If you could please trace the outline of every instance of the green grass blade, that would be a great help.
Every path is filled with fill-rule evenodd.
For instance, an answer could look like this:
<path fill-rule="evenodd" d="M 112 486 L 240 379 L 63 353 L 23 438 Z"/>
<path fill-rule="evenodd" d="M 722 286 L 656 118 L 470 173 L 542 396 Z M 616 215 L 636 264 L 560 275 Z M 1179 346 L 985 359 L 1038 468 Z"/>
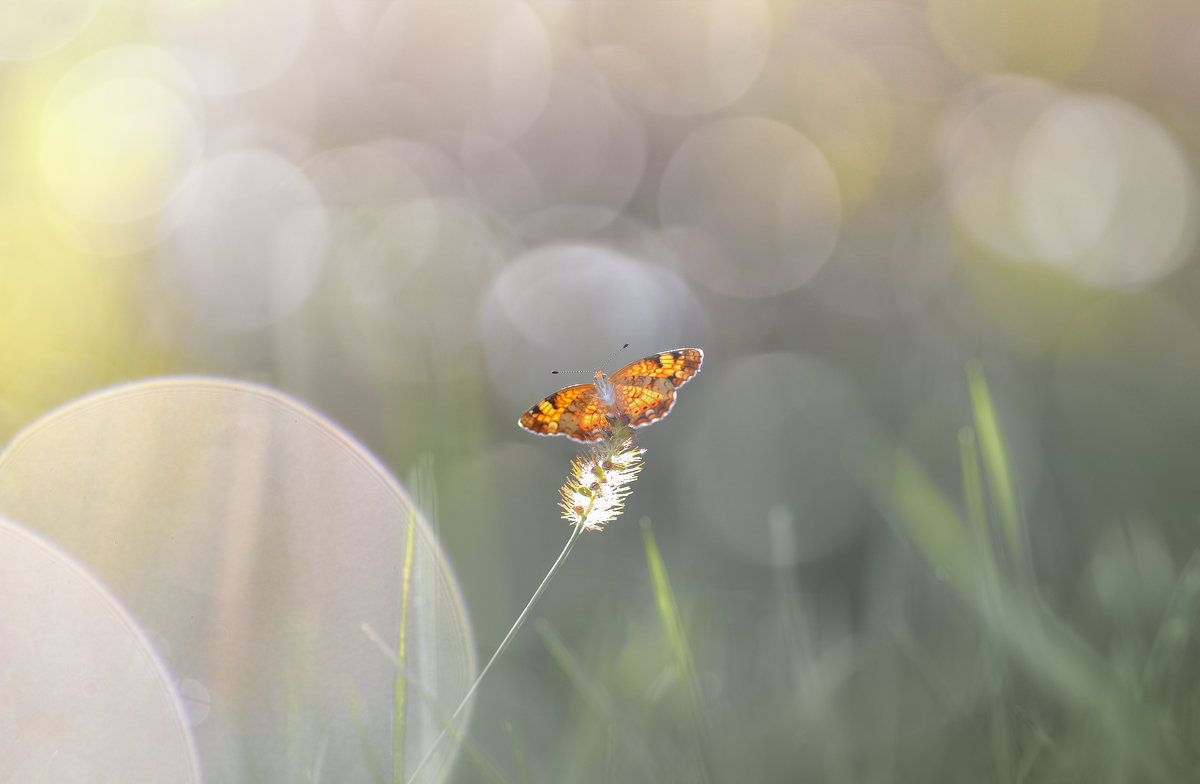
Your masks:
<path fill-rule="evenodd" d="M 589 711 L 601 717 L 604 722 L 618 733 L 621 747 L 631 751 L 646 775 L 646 780 L 662 780 L 662 773 L 657 770 L 649 750 L 641 738 L 630 730 L 632 724 L 621 715 L 608 695 L 561 639 L 544 619 L 539 619 L 535 624 L 535 629 L 542 638 L 549 652 L 566 675 L 577 692 L 583 700 Z"/>
<path fill-rule="evenodd" d="M 521 784 L 530 784 L 530 781 L 521 750 L 516 738 L 515 732 L 513 727 L 511 721 L 506 721 L 505 725 L 512 745 L 515 761 L 517 766 Z"/>
<path fill-rule="evenodd" d="M 971 360 L 966 369 L 980 450 L 1007 555 L 1019 575 L 1027 578 L 1031 577 L 1031 563 L 1026 549 L 1018 501 L 1009 458 L 991 395 L 981 364 L 976 360 Z"/>
<path fill-rule="evenodd" d="M 959 430 L 960 459 L 962 472 L 963 490 L 966 507 L 967 517 L 982 571 L 984 594 L 988 601 L 998 601 L 1001 597 L 998 584 L 997 562 L 988 521 L 983 480 L 976 437 L 974 431 L 967 426 Z"/>
<path fill-rule="evenodd" d="M 998 644 L 1006 657 L 1074 714 L 1086 717 L 1117 748 L 1139 750 L 1129 760 L 1152 781 L 1167 781 L 1167 767 L 1153 728 L 1129 693 L 1115 684 L 1103 658 L 1045 608 L 1035 596 L 1014 594 L 1002 585 L 996 587 L 1003 600 L 985 605 L 979 601 L 983 564 L 968 527 L 943 494 L 912 458 L 878 438 L 861 438 L 849 444 L 848 461 L 884 513 L 904 531 L 924 558 L 944 575 L 948 584 L 981 611 L 990 638 Z M 1011 727 L 1002 722 L 995 725 L 998 755 L 1013 747 Z M 1002 780 L 1015 781 L 1029 773 L 1014 767 L 1002 774 Z M 965 471 L 973 470 L 968 458 Z"/>
<path fill-rule="evenodd" d="M 372 780 L 381 783 L 386 781 L 383 765 L 374 745 L 370 741 L 368 729 L 364 718 L 361 700 L 351 681 L 347 681 L 343 686 L 345 699 L 353 722 L 362 742 L 364 757 Z"/>
<path fill-rule="evenodd" d="M 711 780 L 709 753 L 711 749 L 703 700 L 690 649 L 667 573 L 647 518 L 642 518 L 641 523 L 652 587 L 660 620 L 668 646 L 676 666 L 689 686 L 689 694 L 701 773 L 706 781 Z"/>
<path fill-rule="evenodd" d="M 983 612 L 994 607 L 1004 598 L 998 582 L 997 562 L 988 521 L 984 486 L 977 442 L 973 428 L 962 427 L 958 435 L 964 497 L 968 522 L 981 568 Z M 1010 702 L 1007 698 L 994 700 L 990 709 L 990 740 L 996 779 L 1003 784 L 1014 784 L 1021 778 L 1013 762 L 1015 745 L 1013 724 L 1010 715 Z M 986 647 L 981 653 L 987 680 L 994 694 L 1005 694 L 1006 684 L 998 669 L 999 665 L 992 649 Z"/>
<path fill-rule="evenodd" d="M 906 453 L 887 444 L 877 437 L 865 436 L 850 443 L 847 452 L 848 466 L 874 499 L 882 514 L 899 527 L 929 565 L 941 575 L 962 598 L 975 601 L 979 594 L 979 559 L 969 531 L 957 511 L 922 468 Z"/>
<path fill-rule="evenodd" d="M 436 720 L 461 743 L 462 750 L 466 755 L 487 778 L 497 784 L 508 784 L 498 768 L 464 731 L 464 726 L 452 724 L 452 719 L 458 719 L 441 707 L 436 697 L 423 687 L 418 679 L 412 678 L 395 653 L 370 625 L 364 623 L 361 628 L 365 636 L 388 660 L 397 671 L 398 677 L 406 679 L 412 685 L 423 704 L 434 712 Z"/>
<path fill-rule="evenodd" d="M 620 724 L 616 709 L 608 696 L 587 672 L 583 666 L 571 652 L 564 641 L 555 633 L 544 619 L 538 619 L 535 623 L 535 629 L 542 638 L 551 656 L 567 676 L 572 685 L 584 702 L 589 710 L 601 716 L 607 723 Z"/>
<path fill-rule="evenodd" d="M 415 550 L 415 534 L 417 525 L 414 513 L 410 511 L 406 537 L 401 579 L 400 602 L 400 615 L 397 634 L 396 653 L 397 666 L 394 671 L 393 738 L 393 783 L 400 784 L 404 779 L 404 747 L 406 720 L 407 680 L 402 673 L 407 661 L 407 643 L 408 615 L 411 602 L 413 561 Z"/>
<path fill-rule="evenodd" d="M 962 469 L 964 498 L 966 502 L 967 518 L 975 535 L 981 539 L 986 539 L 988 533 L 983 484 L 974 431 L 968 427 L 964 427 L 959 430 L 960 461 Z"/>
<path fill-rule="evenodd" d="M 1196 551 L 1182 569 L 1152 645 L 1147 655 L 1143 675 L 1143 691 L 1152 698 L 1169 699 L 1175 693 L 1180 672 L 1191 641 L 1195 632 L 1196 620 L 1200 613 L 1200 551 Z"/>

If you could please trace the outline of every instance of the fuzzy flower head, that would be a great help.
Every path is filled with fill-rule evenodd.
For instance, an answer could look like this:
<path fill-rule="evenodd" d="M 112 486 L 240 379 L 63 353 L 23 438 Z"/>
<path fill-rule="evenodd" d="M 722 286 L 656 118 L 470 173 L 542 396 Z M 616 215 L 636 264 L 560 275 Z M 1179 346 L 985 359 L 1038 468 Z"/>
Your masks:
<path fill-rule="evenodd" d="M 588 455 L 573 459 L 569 478 L 560 491 L 563 516 L 574 525 L 582 526 L 586 530 L 600 530 L 609 522 L 616 519 L 623 510 L 623 501 L 631 490 L 630 484 L 635 480 L 642 467 L 643 448 L 637 447 L 626 427 L 616 438 L 605 439 Z"/>

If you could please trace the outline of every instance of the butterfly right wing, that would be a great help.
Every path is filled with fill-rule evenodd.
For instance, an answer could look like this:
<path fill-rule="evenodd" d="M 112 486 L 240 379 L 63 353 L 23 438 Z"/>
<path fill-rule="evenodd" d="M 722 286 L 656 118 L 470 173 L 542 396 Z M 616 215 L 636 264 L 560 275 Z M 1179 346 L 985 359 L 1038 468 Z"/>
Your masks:
<path fill-rule="evenodd" d="M 619 410 L 627 416 L 632 427 L 641 427 L 665 416 L 673 407 L 676 396 L 675 390 L 693 377 L 700 369 L 703 359 L 703 351 L 693 348 L 684 348 L 662 352 L 642 358 L 620 369 L 611 379 L 617 392 Z"/>

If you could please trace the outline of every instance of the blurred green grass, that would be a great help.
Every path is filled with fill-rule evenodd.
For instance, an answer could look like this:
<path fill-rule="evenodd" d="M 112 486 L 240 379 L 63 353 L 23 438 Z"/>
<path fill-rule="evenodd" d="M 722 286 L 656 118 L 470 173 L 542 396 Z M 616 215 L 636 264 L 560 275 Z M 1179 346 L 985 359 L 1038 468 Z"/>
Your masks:
<path fill-rule="evenodd" d="M 635 592 L 593 603 L 562 632 L 543 618 L 536 627 L 546 654 L 539 679 L 555 701 L 546 737 L 531 739 L 527 730 L 518 752 L 533 781 L 801 781 L 846 782 L 974 781 L 1019 784 L 1038 782 L 1180 782 L 1192 780 L 1200 760 L 1193 743 L 1200 693 L 1191 640 L 1200 599 L 1200 556 L 1188 559 L 1158 617 L 1110 620 L 1107 636 L 1043 595 L 1063 596 L 1053 572 L 1038 574 L 1002 428 L 982 366 L 972 361 L 965 376 L 975 425 L 963 423 L 958 442 L 962 482 L 959 494 L 940 487 L 902 447 L 878 435 L 850 440 L 845 462 L 894 527 L 893 543 L 871 557 L 872 586 L 856 618 L 804 591 L 788 568 L 776 573 L 776 590 L 755 597 L 713 591 L 703 580 L 668 578 L 670 556 L 644 524 L 645 571 Z M 484 698 L 471 732 L 487 736 L 509 721 L 516 739 L 529 724 L 528 706 Z M 456 782 L 481 780 L 466 762 L 454 773 Z"/>

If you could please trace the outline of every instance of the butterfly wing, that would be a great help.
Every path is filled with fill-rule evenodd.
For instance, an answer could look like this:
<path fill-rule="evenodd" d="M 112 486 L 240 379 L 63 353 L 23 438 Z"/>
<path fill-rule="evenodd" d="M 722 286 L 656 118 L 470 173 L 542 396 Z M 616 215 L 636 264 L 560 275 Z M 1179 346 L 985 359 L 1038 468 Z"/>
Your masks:
<path fill-rule="evenodd" d="M 675 389 L 685 383 L 699 371 L 703 358 L 703 352 L 693 347 L 662 352 L 643 358 L 624 367 L 612 376 L 611 380 L 616 390 L 618 409 L 628 417 L 632 426 L 637 427 L 646 425 L 666 415 L 673 406 L 675 399 Z"/>
<path fill-rule="evenodd" d="M 531 408 L 520 417 L 517 424 L 537 434 L 549 436 L 562 434 L 579 441 L 592 441 L 600 439 L 609 427 L 604 406 L 595 395 L 595 386 L 589 383 L 567 387 L 549 396 Z"/>
<path fill-rule="evenodd" d="M 627 417 L 631 426 L 638 427 L 648 424 L 664 416 L 674 404 L 675 390 L 698 372 L 703 361 L 703 353 L 694 347 L 662 352 L 643 358 L 624 367 L 608 379 L 615 390 L 617 412 Z M 611 413 L 598 397 L 595 383 L 568 386 L 544 399 L 524 413 L 517 422 L 520 426 L 539 435 L 565 435 L 573 439 L 586 442 L 600 439 L 612 429 L 607 416 Z"/>

